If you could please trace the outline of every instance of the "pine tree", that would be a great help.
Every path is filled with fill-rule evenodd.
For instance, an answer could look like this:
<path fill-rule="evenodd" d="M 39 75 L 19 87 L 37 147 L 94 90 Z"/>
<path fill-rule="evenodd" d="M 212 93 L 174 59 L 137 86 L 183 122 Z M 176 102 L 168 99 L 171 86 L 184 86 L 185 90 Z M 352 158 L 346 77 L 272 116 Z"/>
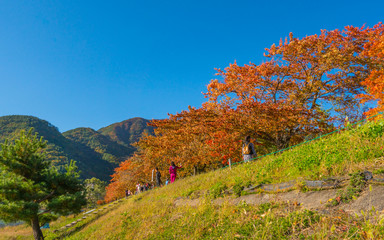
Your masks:
<path fill-rule="evenodd" d="M 26 134 L 23 130 L 20 134 L 20 137 L 13 142 L 6 141 L 1 145 L 0 156 L 0 218 L 6 222 L 23 221 L 30 225 L 33 230 L 34 239 L 44 239 L 40 226 L 50 221 L 57 219 L 58 216 L 73 213 L 77 213 L 86 203 L 83 191 L 83 187 L 79 178 L 79 173 L 74 161 L 61 170 L 51 165 L 51 162 L 46 160 L 44 153 L 44 148 L 48 145 L 42 138 L 38 138 L 36 133 L 32 134 L 33 128 Z"/>

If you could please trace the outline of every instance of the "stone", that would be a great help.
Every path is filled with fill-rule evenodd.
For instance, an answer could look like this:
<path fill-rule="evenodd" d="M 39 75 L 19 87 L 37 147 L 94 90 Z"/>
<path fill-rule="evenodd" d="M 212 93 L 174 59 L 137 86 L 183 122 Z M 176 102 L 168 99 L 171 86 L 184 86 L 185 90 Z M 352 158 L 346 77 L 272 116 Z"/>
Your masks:
<path fill-rule="evenodd" d="M 373 175 L 372 172 L 366 171 L 363 172 L 365 180 L 367 181 L 373 179 Z"/>
<path fill-rule="evenodd" d="M 305 183 L 305 185 L 309 188 L 335 188 L 339 185 L 338 184 L 337 182 L 327 182 L 319 180 L 315 181 L 310 181 L 306 180 Z"/>
<path fill-rule="evenodd" d="M 272 191 L 287 190 L 291 188 L 295 187 L 296 183 L 295 181 L 292 181 L 283 183 L 275 184 L 263 184 L 260 188 L 266 191 Z"/>

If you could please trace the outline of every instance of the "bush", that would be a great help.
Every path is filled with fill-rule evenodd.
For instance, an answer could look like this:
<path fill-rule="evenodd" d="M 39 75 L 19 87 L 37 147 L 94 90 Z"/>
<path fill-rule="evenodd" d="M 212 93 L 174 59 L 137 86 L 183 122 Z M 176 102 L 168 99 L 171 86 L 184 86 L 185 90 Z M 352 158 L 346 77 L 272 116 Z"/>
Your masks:
<path fill-rule="evenodd" d="M 217 183 L 211 187 L 209 193 L 210 191 L 210 196 L 214 199 L 223 195 L 224 192 L 227 188 L 227 186 L 221 182 L 219 182 Z"/>
<path fill-rule="evenodd" d="M 242 192 L 244 188 L 250 186 L 251 184 L 251 182 L 249 181 L 245 182 L 240 178 L 236 178 L 235 181 L 235 185 L 233 187 L 233 191 L 236 196 L 239 197 L 242 195 Z"/>

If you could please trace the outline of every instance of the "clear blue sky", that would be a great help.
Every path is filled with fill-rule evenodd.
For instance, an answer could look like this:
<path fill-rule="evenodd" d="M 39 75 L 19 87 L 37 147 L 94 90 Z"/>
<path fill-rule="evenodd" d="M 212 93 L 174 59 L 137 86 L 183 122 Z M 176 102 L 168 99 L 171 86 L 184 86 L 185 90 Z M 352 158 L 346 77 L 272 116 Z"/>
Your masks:
<path fill-rule="evenodd" d="M 297 37 L 319 33 L 321 29 L 331 30 L 349 25 L 360 26 L 373 26 L 384 18 L 384 1 L 232 1 L 168 0 L 82 1 L 57 1 L 51 0 L 41 1 L 1 0 L 0 8 L 0 116 L 18 114 L 35 116 L 50 122 L 63 131 L 79 127 L 90 127 L 96 129 L 134 117 L 150 119 L 166 118 L 168 113 L 175 113 L 185 109 L 190 105 L 198 108 L 205 99 L 202 94 L 210 80 L 214 78 L 215 68 L 224 68 L 236 60 L 240 64 L 262 62 L 264 49 L 284 38 L 291 32 Z"/>

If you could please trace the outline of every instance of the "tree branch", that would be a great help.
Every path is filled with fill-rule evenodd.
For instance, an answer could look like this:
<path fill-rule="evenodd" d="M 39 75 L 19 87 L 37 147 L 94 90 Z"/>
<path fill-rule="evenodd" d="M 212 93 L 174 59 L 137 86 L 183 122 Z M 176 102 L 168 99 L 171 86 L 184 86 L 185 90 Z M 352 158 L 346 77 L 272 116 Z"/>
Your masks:
<path fill-rule="evenodd" d="M 36 203 L 40 203 L 46 200 L 51 197 L 55 194 L 55 191 L 52 191 L 52 192 L 43 198 L 39 200 L 35 200 Z"/>
<path fill-rule="evenodd" d="M 37 215 L 41 215 L 47 213 L 49 213 L 53 210 L 46 210 L 42 212 Z"/>

